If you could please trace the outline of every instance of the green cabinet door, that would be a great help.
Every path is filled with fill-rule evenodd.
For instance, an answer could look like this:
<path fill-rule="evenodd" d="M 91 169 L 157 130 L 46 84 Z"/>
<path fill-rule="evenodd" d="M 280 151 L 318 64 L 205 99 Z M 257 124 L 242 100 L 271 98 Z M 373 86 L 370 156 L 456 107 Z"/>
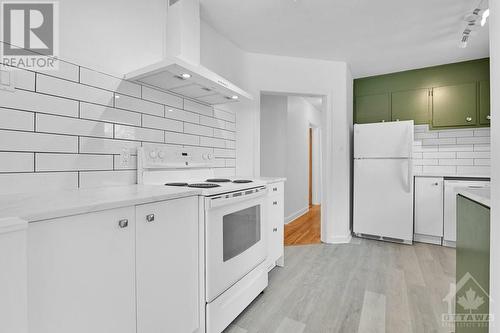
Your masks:
<path fill-rule="evenodd" d="M 479 123 L 482 125 L 489 125 L 490 123 L 490 85 L 489 81 L 480 81 L 479 86 L 479 111 L 480 109 L 479 116 Z"/>
<path fill-rule="evenodd" d="M 433 88 L 432 105 L 432 127 L 439 127 L 475 126 L 477 123 L 477 86 L 476 82 L 463 84 L 446 86 Z"/>
<path fill-rule="evenodd" d="M 417 89 L 413 90 L 394 92 L 391 94 L 392 114 L 392 121 L 414 120 L 414 124 L 425 124 L 429 123 L 429 89 Z"/>
<path fill-rule="evenodd" d="M 461 319 L 460 315 L 464 315 L 481 316 L 489 313 L 490 255 L 490 209 L 476 202 L 462 196 L 458 194 L 457 199 L 457 232 L 456 255 L 456 288 L 455 303 L 456 301 L 455 311 L 458 316 L 455 325 L 455 333 L 488 333 L 488 322 L 487 318 L 482 317 L 481 322 L 473 322 L 467 321 L 470 317 Z"/>
<path fill-rule="evenodd" d="M 384 94 L 361 96 L 356 97 L 355 106 L 356 104 L 355 115 L 355 122 L 359 124 L 364 123 L 372 123 L 386 121 L 390 121 L 389 94 L 384 93 Z"/>

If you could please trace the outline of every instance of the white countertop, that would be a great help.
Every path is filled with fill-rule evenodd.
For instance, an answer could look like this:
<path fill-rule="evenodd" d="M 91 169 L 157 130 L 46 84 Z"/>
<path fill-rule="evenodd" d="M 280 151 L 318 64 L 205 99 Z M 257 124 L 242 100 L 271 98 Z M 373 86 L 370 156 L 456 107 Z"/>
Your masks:
<path fill-rule="evenodd" d="M 490 208 L 490 188 L 480 188 L 476 189 L 471 189 L 457 191 L 459 192 L 457 193 L 465 197 L 481 204 Z"/>
<path fill-rule="evenodd" d="M 434 177 L 453 178 L 479 178 L 490 179 L 490 176 L 488 175 L 472 175 L 462 174 L 458 175 L 454 174 L 440 174 L 427 173 L 423 174 L 414 174 L 415 177 Z"/>
<path fill-rule="evenodd" d="M 202 192 L 198 189 L 179 187 L 169 187 L 153 185 L 132 185 L 128 186 L 119 186 L 96 188 L 52 191 L 37 193 L 28 193 L 5 195 L 0 195 L 0 218 L 9 217 L 17 217 L 30 222 L 92 212 L 172 199 L 197 195 Z"/>
<path fill-rule="evenodd" d="M 286 178 L 284 177 L 252 177 L 255 179 L 266 182 L 268 184 L 280 182 L 285 182 L 286 180 Z"/>

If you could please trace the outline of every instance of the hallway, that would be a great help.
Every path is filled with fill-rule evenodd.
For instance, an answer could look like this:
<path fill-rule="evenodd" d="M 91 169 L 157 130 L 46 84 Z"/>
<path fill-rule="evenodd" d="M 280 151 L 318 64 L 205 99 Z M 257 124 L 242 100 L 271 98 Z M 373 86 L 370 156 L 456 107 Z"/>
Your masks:
<path fill-rule="evenodd" d="M 291 222 L 285 225 L 285 229 L 284 233 L 285 237 L 285 246 L 294 245 L 298 245 L 317 244 L 321 243 L 321 205 L 314 205 L 310 207 L 309 212 L 303 215 Z"/>

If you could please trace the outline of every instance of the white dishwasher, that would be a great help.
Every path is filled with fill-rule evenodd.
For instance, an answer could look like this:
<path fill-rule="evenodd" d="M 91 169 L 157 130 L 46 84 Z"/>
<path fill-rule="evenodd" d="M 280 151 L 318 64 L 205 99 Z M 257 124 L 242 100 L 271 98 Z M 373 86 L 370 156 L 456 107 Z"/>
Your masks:
<path fill-rule="evenodd" d="M 490 180 L 457 180 L 444 180 L 444 221 L 443 244 L 444 246 L 455 247 L 456 243 L 456 210 L 457 192 L 469 188 L 481 188 L 490 187 Z"/>

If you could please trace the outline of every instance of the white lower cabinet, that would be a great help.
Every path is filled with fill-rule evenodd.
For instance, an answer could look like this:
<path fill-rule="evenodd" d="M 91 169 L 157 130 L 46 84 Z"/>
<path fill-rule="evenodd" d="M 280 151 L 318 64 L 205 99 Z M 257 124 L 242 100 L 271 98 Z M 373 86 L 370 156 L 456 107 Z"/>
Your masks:
<path fill-rule="evenodd" d="M 31 223 L 28 227 L 28 321 L 30 333 L 132 333 L 136 331 L 135 274 L 135 207 L 124 208 Z"/>
<path fill-rule="evenodd" d="M 200 266 L 200 250 L 198 214 L 198 200 L 196 196 L 190 198 L 180 199 L 137 206 L 136 211 L 136 221 L 137 305 L 137 333 L 170 332 L 199 332 L 202 322 L 200 318 L 201 313 Z"/>
<path fill-rule="evenodd" d="M 203 235 L 200 231 L 199 221 L 198 196 L 179 199 L 30 223 L 28 229 L 28 324 L 30 333 L 123 333 L 204 332 L 204 305 L 202 272 L 203 264 Z"/>
<path fill-rule="evenodd" d="M 414 240 L 417 241 L 436 244 L 441 244 L 443 233 L 443 177 L 415 177 L 415 219 Z"/>
<path fill-rule="evenodd" d="M 269 270 L 276 266 L 284 266 L 284 188 L 284 182 L 269 184 L 268 205 L 268 234 L 267 232 L 268 240 L 268 268 Z"/>

